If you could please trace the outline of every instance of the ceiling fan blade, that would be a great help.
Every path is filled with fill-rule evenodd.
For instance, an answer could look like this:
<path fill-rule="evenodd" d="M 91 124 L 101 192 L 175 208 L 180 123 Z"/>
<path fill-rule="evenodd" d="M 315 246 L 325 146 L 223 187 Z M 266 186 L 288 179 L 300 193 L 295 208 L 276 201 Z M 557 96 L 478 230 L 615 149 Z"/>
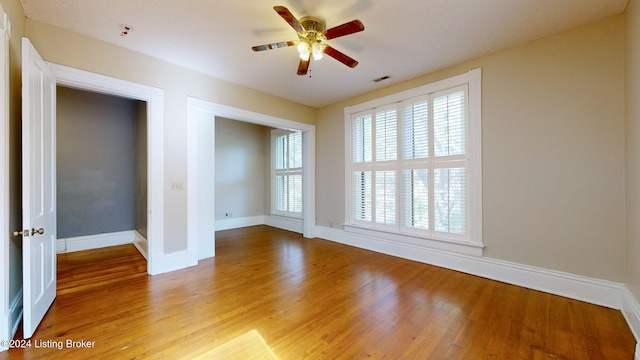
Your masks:
<path fill-rule="evenodd" d="M 326 45 L 324 49 L 324 53 L 331 57 L 332 57 L 347 66 L 351 68 L 357 67 L 358 63 L 359 62 L 355 60 L 341 52 L 332 47 L 328 45 Z"/>
<path fill-rule="evenodd" d="M 294 16 L 286 7 L 282 6 L 274 6 L 274 10 L 289 24 L 300 34 L 303 34 L 305 31 L 303 27 L 300 23 Z"/>
<path fill-rule="evenodd" d="M 254 46 L 252 48 L 253 51 L 262 51 L 280 48 L 296 45 L 294 41 L 288 41 L 286 42 L 281 42 L 262 45 Z"/>
<path fill-rule="evenodd" d="M 309 67 L 310 61 L 310 59 L 306 60 L 303 60 L 301 59 L 298 66 L 297 75 L 306 75 Z"/>
<path fill-rule="evenodd" d="M 331 28 L 325 31 L 324 35 L 325 35 L 326 39 L 331 39 L 350 34 L 362 31 L 364 30 L 364 24 L 359 20 L 353 20 L 353 21 Z"/>

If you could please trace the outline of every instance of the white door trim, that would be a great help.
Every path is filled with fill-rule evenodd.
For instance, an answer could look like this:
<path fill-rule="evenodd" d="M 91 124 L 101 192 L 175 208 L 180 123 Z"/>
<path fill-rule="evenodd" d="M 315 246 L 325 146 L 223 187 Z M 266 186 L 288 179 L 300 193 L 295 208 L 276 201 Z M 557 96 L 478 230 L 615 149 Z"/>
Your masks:
<path fill-rule="evenodd" d="M 0 340 L 13 338 L 13 327 L 11 323 L 10 298 L 10 279 L 9 275 L 10 271 L 10 228 L 9 218 L 10 214 L 9 179 L 10 162 L 9 157 L 9 120 L 10 116 L 9 107 L 9 58 L 10 20 L 0 4 L 0 45 L 2 49 L 0 59 L 0 178 L 0 273 L 0 307 Z M 0 346 L 0 352 L 7 349 Z"/>
<path fill-rule="evenodd" d="M 188 210 L 188 227 L 187 240 L 188 252 L 196 251 L 200 259 L 214 255 L 210 248 L 205 255 L 198 247 L 198 233 L 211 233 L 214 229 L 215 219 L 211 218 L 206 221 L 198 221 L 199 211 L 198 200 L 202 198 L 200 191 L 204 191 L 204 186 L 199 189 L 197 180 L 198 170 L 198 146 L 197 142 L 198 136 L 198 123 L 203 117 L 213 122 L 216 116 L 266 126 L 301 131 L 303 136 L 303 236 L 307 238 L 315 238 L 315 126 L 285 119 L 218 104 L 195 98 L 188 97 L 187 129 L 189 142 L 188 153 L 188 181 L 187 186 Z M 212 184 L 208 184 L 208 188 L 213 189 Z M 213 138 L 212 143 L 215 147 L 215 142 Z M 204 197 L 210 199 L 214 197 Z M 212 202 L 210 206 L 215 206 Z"/>
<path fill-rule="evenodd" d="M 147 272 L 152 275 L 166 272 L 164 249 L 164 144 L 164 90 L 106 76 L 53 63 L 48 63 L 57 78 L 57 84 L 77 89 L 130 98 L 147 102 L 148 132 L 148 247 Z"/>
<path fill-rule="evenodd" d="M 53 73 L 28 38 L 24 37 L 21 39 L 22 69 L 22 206 L 22 245 L 23 337 L 27 339 L 31 338 L 56 297 L 56 256 L 55 245 L 57 233 L 56 177 L 56 80 Z"/>

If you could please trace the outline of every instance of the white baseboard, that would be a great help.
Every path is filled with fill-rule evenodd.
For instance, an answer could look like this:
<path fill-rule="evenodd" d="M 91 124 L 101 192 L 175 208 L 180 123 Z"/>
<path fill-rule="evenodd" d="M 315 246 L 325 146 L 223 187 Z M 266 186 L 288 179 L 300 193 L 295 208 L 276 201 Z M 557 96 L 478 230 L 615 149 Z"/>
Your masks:
<path fill-rule="evenodd" d="M 179 251 L 167 254 L 157 254 L 153 256 L 153 260 L 151 263 L 151 268 L 150 275 L 156 275 L 186 268 L 197 265 L 197 258 L 194 263 L 186 250 L 181 250 L 183 251 Z"/>
<path fill-rule="evenodd" d="M 9 310 L 9 314 L 10 336 L 7 340 L 13 338 L 17 331 L 21 321 L 23 314 L 23 293 L 22 288 L 18 294 L 15 298 L 11 303 Z"/>
<path fill-rule="evenodd" d="M 621 310 L 634 336 L 639 343 L 636 348 L 636 359 L 640 360 L 640 303 L 637 298 L 633 295 L 625 284 L 622 288 L 623 301 Z"/>
<path fill-rule="evenodd" d="M 1 314 L 0 312 L 0 324 L 2 325 L 0 328 L 0 341 L 8 340 L 12 338 L 10 335 L 11 331 L 10 330 L 11 324 L 9 321 L 9 314 L 7 313 L 5 314 L 3 310 Z M 9 350 L 6 347 L 0 346 L 0 354 L 4 351 Z"/>
<path fill-rule="evenodd" d="M 68 238 L 59 238 L 56 242 L 56 247 L 57 253 L 73 252 L 118 245 L 129 244 L 134 242 L 135 236 L 135 230 L 125 231 L 83 236 Z"/>
<path fill-rule="evenodd" d="M 382 239 L 353 234 L 340 229 L 316 226 L 317 237 L 345 244 L 437 266 L 467 273 L 511 284 L 583 301 L 620 310 L 622 306 L 622 290 L 624 284 L 525 265 L 495 259 L 465 255 L 438 250 L 434 250 L 389 242 Z"/>
<path fill-rule="evenodd" d="M 303 233 L 303 221 L 302 219 L 273 215 L 262 215 L 258 216 L 238 218 L 233 218 L 220 220 L 216 220 L 215 225 L 215 230 L 218 231 L 260 225 L 267 225 L 281 229 L 299 233 Z"/>
<path fill-rule="evenodd" d="M 143 236 L 136 230 L 134 232 L 134 237 L 133 244 L 144 258 L 148 261 L 148 240 Z"/>
<path fill-rule="evenodd" d="M 218 220 L 215 221 L 215 229 L 216 231 L 233 229 L 245 227 L 265 224 L 265 216 L 261 215 L 257 216 L 237 218 L 233 218 Z"/>
<path fill-rule="evenodd" d="M 8 340 L 12 339 L 15 335 L 19 326 L 22 315 L 22 290 L 13 300 L 10 300 L 10 305 L 7 312 L 2 311 L 0 315 L 0 324 L 4 324 L 0 330 L 0 340 Z M 8 350 L 8 348 L 0 345 L 0 353 L 4 351 Z"/>
<path fill-rule="evenodd" d="M 286 217 L 275 215 L 269 215 L 265 216 L 265 220 L 264 224 L 270 226 L 302 234 L 303 232 L 303 219 L 299 218 L 294 218 Z"/>

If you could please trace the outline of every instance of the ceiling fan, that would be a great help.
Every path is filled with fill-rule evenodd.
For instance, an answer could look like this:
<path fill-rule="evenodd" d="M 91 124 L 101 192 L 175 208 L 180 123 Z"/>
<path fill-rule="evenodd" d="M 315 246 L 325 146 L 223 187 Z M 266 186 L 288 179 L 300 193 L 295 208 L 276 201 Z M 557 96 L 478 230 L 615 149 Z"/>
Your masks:
<path fill-rule="evenodd" d="M 292 46 L 296 45 L 300 59 L 297 75 L 306 75 L 312 55 L 315 60 L 320 60 L 324 53 L 349 67 L 354 68 L 359 62 L 332 47 L 325 43 L 328 40 L 358 32 L 364 31 L 364 26 L 360 20 L 354 20 L 338 26 L 325 30 L 325 24 L 323 20 L 319 18 L 311 16 L 304 17 L 299 20 L 295 18 L 291 12 L 285 6 L 275 6 L 274 9 L 298 34 L 298 40 L 274 43 L 256 46 L 251 47 L 255 51 L 261 51 L 275 49 Z"/>

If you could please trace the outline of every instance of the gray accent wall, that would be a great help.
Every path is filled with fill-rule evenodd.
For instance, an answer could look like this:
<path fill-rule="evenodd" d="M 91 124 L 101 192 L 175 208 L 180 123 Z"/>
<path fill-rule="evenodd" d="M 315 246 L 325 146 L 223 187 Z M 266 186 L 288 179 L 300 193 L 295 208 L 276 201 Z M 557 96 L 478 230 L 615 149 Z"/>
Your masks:
<path fill-rule="evenodd" d="M 58 238 L 64 238 L 132 230 L 139 226 L 136 215 L 137 211 L 147 211 L 136 207 L 136 194 L 146 197 L 146 186 L 141 184 L 146 181 L 146 170 L 141 172 L 143 176 L 137 177 L 139 167 L 146 166 L 146 156 L 136 156 L 140 149 L 136 141 L 140 133 L 146 132 L 146 122 L 138 125 L 140 114 L 138 101 L 62 87 L 57 88 L 57 164 Z M 146 220 L 139 223 L 146 229 Z"/>

